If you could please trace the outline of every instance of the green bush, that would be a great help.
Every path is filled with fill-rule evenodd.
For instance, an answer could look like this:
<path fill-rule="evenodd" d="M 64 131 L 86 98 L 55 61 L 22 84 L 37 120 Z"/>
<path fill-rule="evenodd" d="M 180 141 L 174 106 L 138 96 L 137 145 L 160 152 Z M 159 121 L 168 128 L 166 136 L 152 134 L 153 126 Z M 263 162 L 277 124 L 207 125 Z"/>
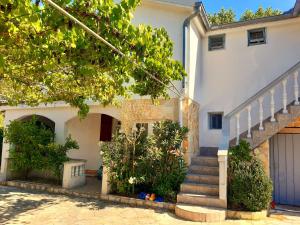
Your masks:
<path fill-rule="evenodd" d="M 270 179 L 265 172 L 261 161 L 251 153 L 250 145 L 246 141 L 241 141 L 239 145 L 231 148 L 229 152 L 228 185 L 228 199 L 229 207 L 236 210 L 253 211 L 260 211 L 268 208 L 270 203 L 272 200 L 272 183 Z"/>
<path fill-rule="evenodd" d="M 182 127 L 177 123 L 171 121 L 155 122 L 153 129 L 153 135 L 149 136 L 142 129 L 127 135 L 120 133 L 113 137 L 113 141 L 109 143 L 105 143 L 101 146 L 101 150 L 103 157 L 103 163 L 108 169 L 110 173 L 110 181 L 113 192 L 124 194 L 133 194 L 139 190 L 153 192 L 170 200 L 174 201 L 179 190 L 180 185 L 183 181 L 186 173 L 186 167 L 183 160 L 183 155 L 181 149 L 181 144 L 187 132 L 187 128 Z"/>
<path fill-rule="evenodd" d="M 52 130 L 48 128 L 42 123 L 37 123 L 35 116 L 29 121 L 12 121 L 8 127 L 4 131 L 4 133 L 6 140 L 10 145 L 9 153 L 12 160 L 11 169 L 21 175 L 22 177 L 27 178 L 31 171 L 45 171 L 49 170 L 53 172 L 59 181 L 60 180 L 63 163 L 68 160 L 67 151 L 71 149 L 77 149 L 79 148 L 77 143 L 69 137 L 66 139 L 66 143 L 62 145 L 54 143 L 54 139 L 55 135 Z"/>

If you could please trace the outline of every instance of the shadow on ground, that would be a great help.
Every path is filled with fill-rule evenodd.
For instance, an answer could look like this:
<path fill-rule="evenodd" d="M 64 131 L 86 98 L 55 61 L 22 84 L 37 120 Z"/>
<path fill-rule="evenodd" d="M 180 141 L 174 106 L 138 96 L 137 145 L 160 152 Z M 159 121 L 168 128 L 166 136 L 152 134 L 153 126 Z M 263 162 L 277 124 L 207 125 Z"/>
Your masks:
<path fill-rule="evenodd" d="M 55 204 L 55 200 L 51 199 L 43 198 L 35 200 L 30 199 L 26 199 L 31 192 L 19 190 L 19 189 L 12 188 L 0 187 L 0 224 L 4 224 L 6 222 L 15 220 L 18 215 L 27 212 L 31 210 L 38 210 L 43 206 L 47 206 L 47 207 L 52 205 Z"/>

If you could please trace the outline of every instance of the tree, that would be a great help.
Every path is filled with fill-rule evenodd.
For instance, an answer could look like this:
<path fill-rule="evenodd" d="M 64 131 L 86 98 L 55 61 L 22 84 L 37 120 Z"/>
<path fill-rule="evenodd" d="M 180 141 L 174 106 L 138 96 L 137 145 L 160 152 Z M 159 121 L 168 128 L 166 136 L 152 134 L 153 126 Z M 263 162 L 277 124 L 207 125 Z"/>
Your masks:
<path fill-rule="evenodd" d="M 236 16 L 233 10 L 231 9 L 226 9 L 222 8 L 219 12 L 213 14 L 209 14 L 208 16 L 209 22 L 210 20 L 211 25 L 216 26 L 236 22 Z M 242 15 L 240 19 L 240 21 L 245 21 L 260 18 L 271 16 L 280 15 L 282 12 L 279 10 L 274 9 L 271 7 L 264 9 L 260 6 L 255 13 L 251 10 L 246 10 Z"/>
<path fill-rule="evenodd" d="M 261 7 L 260 6 L 256 12 L 254 12 L 251 10 L 246 10 L 242 15 L 240 19 L 240 21 L 245 21 L 255 19 L 271 16 L 274 16 L 282 14 L 283 13 L 279 10 L 274 9 L 270 7 L 264 9 Z"/>
<path fill-rule="evenodd" d="M 231 23 L 236 21 L 236 16 L 233 10 L 231 9 L 226 9 L 222 8 L 219 12 L 213 14 L 209 14 L 208 17 L 209 20 L 211 25 L 217 26 L 220 25 Z"/>
<path fill-rule="evenodd" d="M 131 24 L 132 15 L 141 0 L 123 0 L 117 5 L 113 0 L 99 1 L 71 0 L 57 0 L 56 3 L 62 7 L 123 52 L 126 57 L 122 56 L 88 34 L 81 28 L 49 6 L 46 1 L 18 0 L 2 0 L 0 4 L 0 97 L 5 100 L 11 105 L 22 103 L 32 106 L 42 103 L 49 103 L 61 100 L 79 108 L 80 115 L 86 115 L 89 109 L 85 100 L 93 100 L 104 105 L 111 104 L 116 104 L 119 97 L 127 97 L 133 94 L 150 95 L 153 100 L 162 97 L 168 98 L 168 87 L 173 80 L 181 80 L 185 74 L 184 69 L 180 63 L 172 59 L 173 49 L 173 44 L 164 28 L 154 28 L 145 25 L 135 26 Z M 151 78 L 145 71 L 151 73 L 156 79 Z M 161 80 L 162 84 L 155 79 Z"/>

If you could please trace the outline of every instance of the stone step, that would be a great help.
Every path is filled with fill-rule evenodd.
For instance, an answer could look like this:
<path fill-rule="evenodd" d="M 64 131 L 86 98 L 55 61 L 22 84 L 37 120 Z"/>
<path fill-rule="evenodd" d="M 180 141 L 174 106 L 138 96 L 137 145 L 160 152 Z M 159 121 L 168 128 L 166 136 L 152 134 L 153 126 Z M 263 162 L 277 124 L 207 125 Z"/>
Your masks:
<path fill-rule="evenodd" d="M 193 157 L 191 161 L 191 164 L 194 165 L 211 166 L 216 167 L 220 164 L 218 164 L 218 159 L 217 157 L 207 156 L 196 156 L 198 157 Z"/>
<path fill-rule="evenodd" d="M 6 180 L 6 179 L 5 175 L 0 172 L 0 182 L 2 182 Z"/>
<path fill-rule="evenodd" d="M 175 214 L 179 217 L 188 220 L 196 222 L 221 222 L 225 220 L 226 216 L 226 211 L 225 209 L 209 207 L 198 206 L 185 204 L 177 204 L 175 208 Z"/>
<path fill-rule="evenodd" d="M 300 105 L 291 105 L 289 108 L 290 113 L 293 114 L 294 118 L 295 116 L 296 118 L 300 116 Z"/>
<path fill-rule="evenodd" d="M 218 148 L 216 147 L 200 147 L 200 156 L 210 156 L 215 157 L 217 156 Z"/>
<path fill-rule="evenodd" d="M 216 196 L 206 195 L 202 195 L 182 192 L 177 195 L 177 203 L 191 204 L 193 205 L 204 206 L 213 207 L 226 208 L 226 202 L 222 200 L 221 200 Z"/>
<path fill-rule="evenodd" d="M 292 115 L 288 113 L 287 114 L 279 113 L 275 115 L 276 121 L 278 121 L 280 127 L 284 126 L 284 127 L 290 123 L 291 121 Z"/>
<path fill-rule="evenodd" d="M 185 181 L 189 182 L 200 183 L 211 184 L 215 184 L 215 185 L 219 184 L 219 176 L 206 175 L 202 175 L 190 173 L 189 172 L 186 176 L 186 177 Z"/>
<path fill-rule="evenodd" d="M 203 194 L 207 195 L 218 196 L 219 194 L 219 185 L 206 184 L 192 183 L 191 183 L 186 182 L 181 184 L 181 189 L 180 187 L 181 192 L 196 194 Z"/>
<path fill-rule="evenodd" d="M 192 165 L 189 168 L 189 173 L 205 175 L 219 175 L 219 167 L 206 166 Z"/>

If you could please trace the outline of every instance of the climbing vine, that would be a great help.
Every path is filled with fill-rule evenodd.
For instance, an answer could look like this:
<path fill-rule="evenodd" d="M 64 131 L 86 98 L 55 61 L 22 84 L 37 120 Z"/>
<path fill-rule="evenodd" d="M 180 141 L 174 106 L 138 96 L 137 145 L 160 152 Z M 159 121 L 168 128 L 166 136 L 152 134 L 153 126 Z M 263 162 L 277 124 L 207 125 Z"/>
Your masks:
<path fill-rule="evenodd" d="M 155 28 L 145 25 L 136 26 L 132 24 L 134 10 L 140 4 L 140 0 L 122 0 L 118 5 L 112 0 L 56 0 L 55 2 L 123 52 L 126 57 L 121 56 L 87 33 L 80 27 L 48 5 L 46 1 L 18 0 L 1 0 L 0 7 L 0 97 L 12 105 L 23 103 L 33 106 L 43 102 L 50 103 L 56 101 L 64 101 L 78 108 L 81 115 L 86 115 L 89 109 L 85 100 L 92 100 L 105 105 L 110 104 L 116 104 L 119 97 L 128 97 L 132 94 L 150 95 L 153 100 L 161 97 L 168 98 L 168 87 L 173 80 L 181 80 L 185 73 L 183 68 L 179 62 L 172 59 L 173 49 L 173 44 L 164 28 Z M 148 75 L 145 70 L 152 74 L 155 78 L 162 80 L 163 85 Z M 131 61 L 137 61 L 136 66 Z"/>

